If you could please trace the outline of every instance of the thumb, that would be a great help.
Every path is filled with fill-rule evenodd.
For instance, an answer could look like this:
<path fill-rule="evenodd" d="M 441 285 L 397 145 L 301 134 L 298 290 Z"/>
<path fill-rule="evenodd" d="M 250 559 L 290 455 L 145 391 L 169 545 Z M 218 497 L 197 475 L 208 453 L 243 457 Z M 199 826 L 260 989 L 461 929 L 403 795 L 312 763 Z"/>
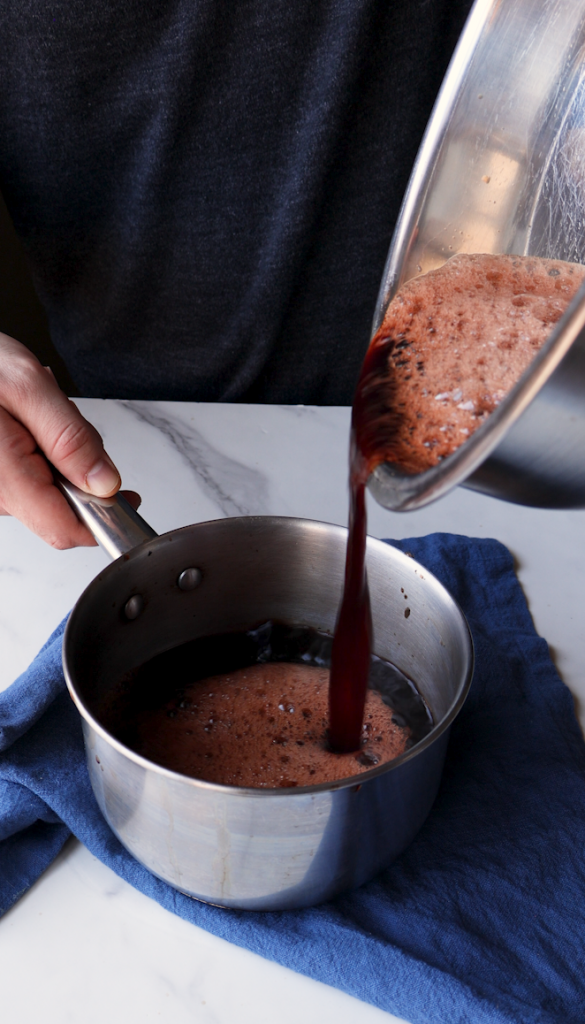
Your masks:
<path fill-rule="evenodd" d="M 25 421 L 25 426 L 37 437 L 39 445 L 50 462 L 69 480 L 84 490 L 101 497 L 109 497 L 119 489 L 121 481 L 119 472 L 104 449 L 102 438 L 97 431 L 81 414 L 73 402 L 64 396 L 65 402 L 56 401 L 51 410 L 47 409 L 45 419 L 37 424 Z"/>
<path fill-rule="evenodd" d="M 4 377 L 3 386 L 2 405 L 12 416 L 26 427 L 47 459 L 70 481 L 85 491 L 104 497 L 114 494 L 120 486 L 121 480 L 117 469 L 105 451 L 98 431 L 84 418 L 75 405 L 60 389 L 52 373 L 46 371 L 34 357 L 15 341 L 15 349 L 10 353 L 13 357 L 4 364 L 9 370 L 9 380 Z"/>

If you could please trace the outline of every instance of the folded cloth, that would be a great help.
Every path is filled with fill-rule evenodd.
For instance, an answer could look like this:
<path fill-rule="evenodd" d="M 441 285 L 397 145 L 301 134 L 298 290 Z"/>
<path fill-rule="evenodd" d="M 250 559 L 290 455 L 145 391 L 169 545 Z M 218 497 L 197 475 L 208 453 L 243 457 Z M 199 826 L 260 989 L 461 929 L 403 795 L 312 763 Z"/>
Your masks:
<path fill-rule="evenodd" d="M 428 820 L 408 850 L 374 881 L 329 903 L 308 910 L 273 913 L 231 912 L 193 901 L 152 876 L 124 850 L 102 818 L 89 785 L 78 715 L 65 689 L 60 662 L 63 625 L 53 635 L 30 668 L 0 698 L 0 907 L 5 911 L 46 868 L 71 832 L 120 876 L 170 910 L 213 933 L 418 1024 L 469 1022 L 476 1024 L 582 1024 L 585 1016 L 585 749 L 569 693 L 551 664 L 546 643 L 536 635 L 507 550 L 495 541 L 436 535 L 397 544 L 437 575 L 463 607 L 473 633 L 477 662 L 471 693 L 453 728 L 442 786 Z"/>

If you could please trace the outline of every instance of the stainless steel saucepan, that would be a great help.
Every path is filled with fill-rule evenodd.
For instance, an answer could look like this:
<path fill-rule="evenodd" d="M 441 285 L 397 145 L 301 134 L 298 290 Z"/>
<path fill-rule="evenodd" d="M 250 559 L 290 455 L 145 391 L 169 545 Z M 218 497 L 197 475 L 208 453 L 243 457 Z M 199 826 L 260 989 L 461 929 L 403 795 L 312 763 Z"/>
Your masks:
<path fill-rule="evenodd" d="M 102 813 L 125 847 L 149 870 L 189 896 L 226 907 L 258 910 L 292 908 L 315 904 L 366 881 L 390 863 L 411 841 L 429 814 L 439 784 L 450 727 L 465 699 L 472 676 L 473 655 L 469 630 L 460 609 L 439 582 L 411 558 L 376 540 L 368 540 L 367 564 L 372 600 L 376 654 L 392 661 L 417 684 L 433 714 L 436 725 L 425 739 L 393 762 L 340 782 L 293 789 L 246 789 L 214 784 L 186 777 L 153 764 L 118 742 L 99 720 L 104 698 L 121 677 L 153 656 L 196 637 L 246 629 L 269 619 L 333 632 L 342 583 L 347 532 L 342 528 L 306 520 L 269 517 L 234 518 L 193 525 L 158 537 L 123 499 L 96 499 L 64 483 L 61 489 L 114 560 L 88 587 L 71 613 L 64 639 L 64 670 L 70 693 L 81 713 L 91 782 Z M 411 615 L 405 617 L 405 591 Z"/>

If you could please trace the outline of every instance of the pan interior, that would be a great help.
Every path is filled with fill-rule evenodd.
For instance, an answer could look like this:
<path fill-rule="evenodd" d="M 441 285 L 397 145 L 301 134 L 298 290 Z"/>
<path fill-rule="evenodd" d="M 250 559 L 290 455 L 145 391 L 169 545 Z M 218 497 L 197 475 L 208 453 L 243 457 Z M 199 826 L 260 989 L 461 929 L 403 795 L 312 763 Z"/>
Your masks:
<path fill-rule="evenodd" d="M 246 630 L 268 620 L 333 633 L 342 585 L 347 532 L 341 528 L 300 520 L 269 517 L 250 517 L 200 524 L 173 532 L 141 546 L 108 567 L 86 590 L 71 615 L 65 639 L 64 659 L 68 684 L 81 712 L 100 722 L 100 709 L 122 677 L 154 656 L 196 638 Z M 414 681 L 439 725 L 460 702 L 469 683 L 472 659 L 469 635 L 462 613 L 441 585 L 412 559 L 382 542 L 368 540 L 368 573 L 371 592 L 376 654 L 396 665 L 406 676 Z M 202 580 L 193 590 L 182 590 L 178 578 L 188 568 L 199 568 Z M 125 611 L 134 596 L 142 610 L 130 620 Z M 405 617 L 405 592 L 408 596 L 409 616 Z"/>

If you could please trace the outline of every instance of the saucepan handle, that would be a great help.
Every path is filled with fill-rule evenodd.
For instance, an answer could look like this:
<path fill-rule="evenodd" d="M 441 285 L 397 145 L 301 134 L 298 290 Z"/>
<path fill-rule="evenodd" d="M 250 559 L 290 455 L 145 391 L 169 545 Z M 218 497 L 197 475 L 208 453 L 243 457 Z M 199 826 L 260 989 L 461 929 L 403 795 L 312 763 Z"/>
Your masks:
<path fill-rule="evenodd" d="M 119 495 L 109 498 L 102 498 L 86 493 L 73 485 L 54 470 L 56 485 L 67 499 L 79 518 L 89 529 L 96 540 L 113 560 L 143 542 L 158 536 L 145 520 L 137 513 L 123 496 Z"/>

